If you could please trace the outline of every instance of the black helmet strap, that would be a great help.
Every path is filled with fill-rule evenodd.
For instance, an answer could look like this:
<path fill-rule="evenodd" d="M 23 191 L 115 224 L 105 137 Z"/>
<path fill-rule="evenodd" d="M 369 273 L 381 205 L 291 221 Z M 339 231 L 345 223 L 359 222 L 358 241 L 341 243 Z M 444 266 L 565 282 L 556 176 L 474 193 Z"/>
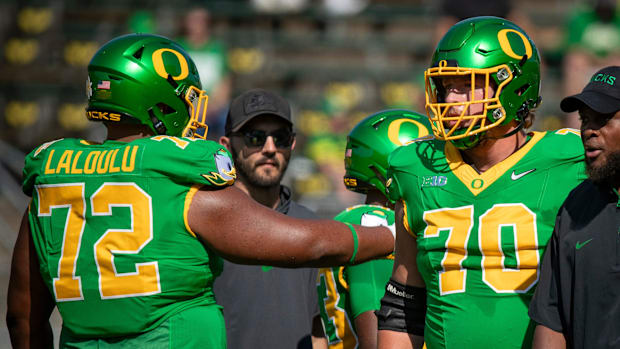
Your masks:
<path fill-rule="evenodd" d="M 165 135 L 167 131 L 167 130 L 164 124 L 155 114 L 152 108 L 149 108 L 148 113 L 149 115 L 154 128 L 159 135 Z"/>

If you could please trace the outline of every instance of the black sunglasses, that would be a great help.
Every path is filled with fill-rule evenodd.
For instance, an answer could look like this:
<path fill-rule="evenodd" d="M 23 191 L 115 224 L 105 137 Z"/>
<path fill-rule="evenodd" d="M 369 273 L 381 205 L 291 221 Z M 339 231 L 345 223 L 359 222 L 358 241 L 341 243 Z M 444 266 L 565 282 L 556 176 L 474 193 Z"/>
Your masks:
<path fill-rule="evenodd" d="M 256 148 L 264 146 L 269 136 L 273 138 L 274 143 L 277 148 L 287 148 L 291 146 L 295 137 L 295 133 L 288 129 L 278 129 L 272 132 L 268 132 L 261 130 L 249 130 L 241 132 L 236 132 L 229 134 L 232 136 L 242 136 L 244 140 L 245 145 L 248 147 Z"/>

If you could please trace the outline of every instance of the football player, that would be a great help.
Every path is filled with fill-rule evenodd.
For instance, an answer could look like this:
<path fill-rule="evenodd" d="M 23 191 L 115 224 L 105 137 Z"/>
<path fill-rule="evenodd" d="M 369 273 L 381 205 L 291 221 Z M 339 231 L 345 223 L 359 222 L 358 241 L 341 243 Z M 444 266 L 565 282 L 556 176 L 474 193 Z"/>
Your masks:
<path fill-rule="evenodd" d="M 220 255 L 239 263 L 269 264 L 279 266 L 322 266 L 356 262 L 387 255 L 393 251 L 394 239 L 388 227 L 368 228 L 329 220 L 315 221 L 291 218 L 264 207 L 231 185 L 237 176 L 230 155 L 220 144 L 204 140 L 208 126 L 204 124 L 207 97 L 201 89 L 196 66 L 181 47 L 167 38 L 151 35 L 132 34 L 109 41 L 93 57 L 88 65 L 88 119 L 104 122 L 108 130 L 107 138 L 101 145 L 79 139 L 61 139 L 45 143 L 30 153 L 25 159 L 23 191 L 33 197 L 22 221 L 13 256 L 9 289 L 7 321 L 13 347 L 52 347 L 49 315 L 56 305 L 63 319 L 61 347 L 93 347 L 224 348 L 226 344 L 222 313 L 213 296 L 212 285 L 221 268 Z"/>
<path fill-rule="evenodd" d="M 415 142 L 392 153 L 389 159 L 387 189 L 391 199 L 397 201 L 395 208 L 397 237 L 394 270 L 379 312 L 379 344 L 380 348 L 405 347 L 421 348 L 423 339 L 428 348 L 526 348 L 530 346 L 534 327 L 526 312 L 539 276 L 539 261 L 552 232 L 557 211 L 571 189 L 584 179 L 583 150 L 578 131 L 571 129 L 537 132 L 525 131 L 533 122 L 533 111 L 540 103 L 540 59 L 535 44 L 522 29 L 506 19 L 494 17 L 474 17 L 455 24 L 439 42 L 426 73 L 426 108 L 435 138 Z"/>
<path fill-rule="evenodd" d="M 347 189 L 366 195 L 365 204 L 349 207 L 334 218 L 336 220 L 366 226 L 394 226 L 394 217 L 393 206 L 388 200 L 385 189 L 388 155 L 395 149 L 419 137 L 428 136 L 430 128 L 426 116 L 407 110 L 387 110 L 370 115 L 356 125 L 348 135 L 345 156 L 345 168 L 344 183 Z M 383 259 L 379 259 L 352 266 L 343 266 L 320 269 L 317 287 L 319 298 L 319 306 L 329 348 L 377 348 L 377 320 L 374 312 L 379 309 L 381 298 L 384 294 L 386 284 L 390 277 L 393 265 L 393 255 Z"/>

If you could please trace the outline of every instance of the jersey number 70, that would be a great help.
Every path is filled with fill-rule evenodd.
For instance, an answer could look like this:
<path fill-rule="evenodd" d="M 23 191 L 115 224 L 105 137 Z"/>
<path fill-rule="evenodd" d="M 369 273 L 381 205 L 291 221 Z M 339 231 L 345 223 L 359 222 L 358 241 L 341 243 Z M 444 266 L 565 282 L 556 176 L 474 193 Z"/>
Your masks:
<path fill-rule="evenodd" d="M 525 293 L 538 281 L 538 265 L 539 261 L 537 231 L 536 226 L 536 214 L 523 204 L 519 203 L 511 204 L 496 204 L 478 218 L 478 245 L 483 258 L 481 264 L 483 282 L 497 293 Z M 423 234 L 424 238 L 439 238 L 440 232 L 447 232 L 448 236 L 445 246 L 445 253 L 441 263 L 442 269 L 439 273 L 439 286 L 441 295 L 465 292 L 467 273 L 467 269 L 462 267 L 463 262 L 467 257 L 467 248 L 474 222 L 474 207 L 470 205 L 464 207 L 439 209 L 424 212 L 424 221 L 428 224 Z M 514 252 L 516 256 L 516 268 L 506 267 L 506 254 L 503 249 L 502 232 L 512 232 L 514 240 Z"/>

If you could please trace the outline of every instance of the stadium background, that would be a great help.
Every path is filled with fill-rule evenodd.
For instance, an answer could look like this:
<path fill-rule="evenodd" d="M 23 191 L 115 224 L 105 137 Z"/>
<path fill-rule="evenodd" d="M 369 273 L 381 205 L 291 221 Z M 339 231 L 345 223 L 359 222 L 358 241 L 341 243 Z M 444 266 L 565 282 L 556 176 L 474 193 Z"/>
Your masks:
<path fill-rule="evenodd" d="M 301 203 L 317 211 L 321 216 L 330 217 L 348 205 L 360 202 L 361 196 L 345 191 L 342 181 L 345 135 L 357 121 L 370 113 L 387 108 L 408 108 L 423 112 L 424 93 L 423 72 L 436 41 L 435 24 L 443 16 L 440 1 L 430 0 L 254 0 L 202 1 L 176 0 L 79 0 L 18 1 L 0 0 L 0 316 L 0 348 L 9 347 L 8 333 L 4 324 L 10 257 L 21 215 L 28 202 L 20 188 L 21 172 L 25 155 L 40 143 L 64 136 L 102 140 L 106 133 L 100 124 L 88 122 L 84 116 L 86 67 L 90 58 L 99 46 L 116 36 L 140 29 L 174 38 L 182 37 L 184 13 L 197 5 L 209 8 L 211 36 L 226 46 L 232 97 L 250 88 L 259 87 L 275 91 L 291 101 L 299 142 L 285 179 Z M 541 130 L 561 127 L 566 123 L 559 107 L 564 79 L 562 68 L 567 20 L 581 2 L 554 0 L 522 0 L 513 3 L 513 8 L 522 14 L 544 60 L 542 94 L 544 101 L 538 112 L 534 128 Z M 57 331 L 59 320 L 55 314 L 54 325 Z M 460 1 L 453 1 L 454 6 L 462 6 Z"/>

